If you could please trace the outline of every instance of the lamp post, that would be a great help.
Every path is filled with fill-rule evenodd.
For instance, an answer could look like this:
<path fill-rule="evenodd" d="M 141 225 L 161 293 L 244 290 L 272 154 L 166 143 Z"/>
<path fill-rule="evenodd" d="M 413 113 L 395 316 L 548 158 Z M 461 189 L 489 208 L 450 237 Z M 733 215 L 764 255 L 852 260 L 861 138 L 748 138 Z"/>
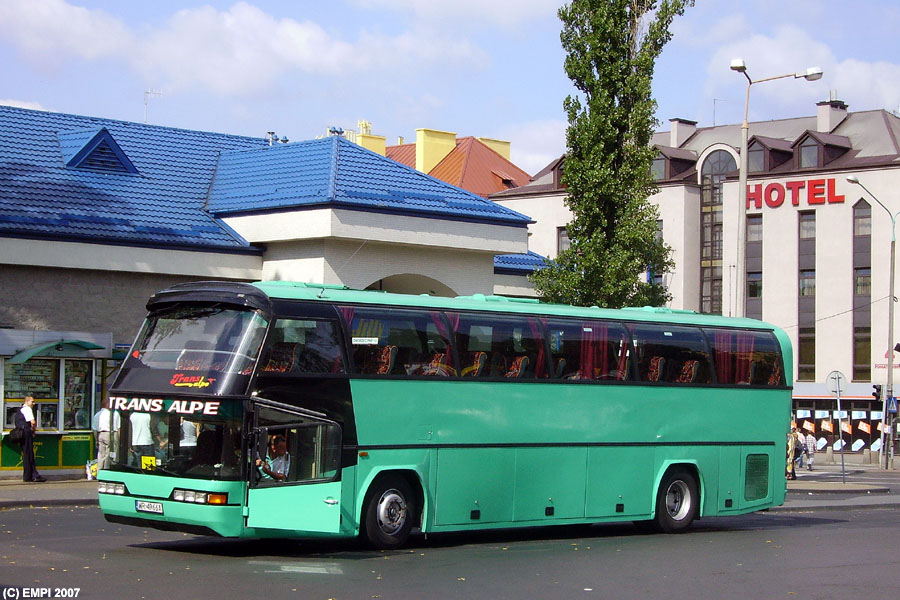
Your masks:
<path fill-rule="evenodd" d="M 883 393 L 883 403 L 882 454 L 884 458 L 884 469 L 890 469 L 890 456 L 893 445 L 893 419 L 889 417 L 888 406 L 889 399 L 893 396 L 894 313 L 895 291 L 895 256 L 896 238 L 895 231 L 896 219 L 900 212 L 892 214 L 890 210 L 870 191 L 863 185 L 855 175 L 851 175 L 845 178 L 849 183 L 858 185 L 880 206 L 887 212 L 891 220 L 892 230 L 890 250 L 889 295 L 888 320 L 888 370 L 885 395 Z"/>
<path fill-rule="evenodd" d="M 784 74 L 756 80 L 752 80 L 748 74 L 745 62 L 740 58 L 731 60 L 730 69 L 742 73 L 747 79 L 744 114 L 741 130 L 741 141 L 739 175 L 739 197 L 737 241 L 735 300 L 736 304 L 735 315 L 739 317 L 745 317 L 746 274 L 745 253 L 747 186 L 748 156 L 748 137 L 749 125 L 748 120 L 750 89 L 753 84 L 791 77 L 814 81 L 820 79 L 824 73 L 820 67 L 812 67 L 802 72 Z"/>

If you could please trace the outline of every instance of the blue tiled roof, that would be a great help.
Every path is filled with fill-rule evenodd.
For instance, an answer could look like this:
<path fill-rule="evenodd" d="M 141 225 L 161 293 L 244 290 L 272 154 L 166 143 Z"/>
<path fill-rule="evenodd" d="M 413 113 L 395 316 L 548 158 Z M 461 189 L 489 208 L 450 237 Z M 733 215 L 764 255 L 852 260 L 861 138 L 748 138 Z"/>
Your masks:
<path fill-rule="evenodd" d="M 514 254 L 496 255 L 494 258 L 494 271 L 498 274 L 527 275 L 547 266 L 548 259 L 532 251 L 522 254 Z"/>
<path fill-rule="evenodd" d="M 100 127 L 92 127 L 92 128 L 73 130 L 58 132 L 57 135 L 64 164 L 68 165 L 77 154 L 92 140 L 106 128 Z"/>
<path fill-rule="evenodd" d="M 531 221 L 528 217 L 481 197 L 453 186 L 370 151 L 339 136 L 246 151 L 223 152 L 213 183 L 207 208 L 216 216 L 327 205 L 331 207 L 436 217 L 445 219 L 478 221 L 523 227 Z"/>
<path fill-rule="evenodd" d="M 0 235 L 129 244 L 245 251 L 251 250 L 247 243 L 203 209 L 220 151 L 267 147 L 264 139 L 178 129 L 105 119 L 0 106 Z M 108 173 L 67 166 L 92 141 L 110 143 L 118 147 L 137 172 Z"/>

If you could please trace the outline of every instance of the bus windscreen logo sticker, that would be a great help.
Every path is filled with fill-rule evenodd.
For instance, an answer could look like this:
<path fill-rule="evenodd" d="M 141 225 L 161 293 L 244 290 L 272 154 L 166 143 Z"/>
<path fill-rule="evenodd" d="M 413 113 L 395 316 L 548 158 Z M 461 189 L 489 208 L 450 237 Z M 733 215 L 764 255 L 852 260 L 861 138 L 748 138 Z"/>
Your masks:
<path fill-rule="evenodd" d="M 175 387 L 204 388 L 208 387 L 217 379 L 204 376 L 193 375 L 189 376 L 182 373 L 174 373 L 169 383 Z"/>

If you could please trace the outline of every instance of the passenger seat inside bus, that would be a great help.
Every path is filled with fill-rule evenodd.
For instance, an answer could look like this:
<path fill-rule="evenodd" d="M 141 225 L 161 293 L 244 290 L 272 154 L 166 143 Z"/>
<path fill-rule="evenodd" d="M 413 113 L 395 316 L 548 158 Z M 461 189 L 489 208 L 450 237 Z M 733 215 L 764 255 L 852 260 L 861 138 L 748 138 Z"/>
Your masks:
<path fill-rule="evenodd" d="M 665 375 L 664 371 L 666 362 L 664 357 L 660 356 L 654 356 L 649 360 L 645 378 L 645 381 L 658 382 L 661 380 L 665 381 Z"/>
<path fill-rule="evenodd" d="M 371 374 L 386 375 L 392 373 L 396 359 L 397 353 L 397 347 L 393 345 L 386 345 L 382 347 L 372 345 L 370 346 L 358 346 L 354 353 L 354 361 L 360 373 L 365 374 Z"/>
<path fill-rule="evenodd" d="M 517 356 L 512 362 L 505 375 L 506 378 L 522 378 L 524 376 L 529 364 L 529 360 L 527 356 L 521 355 L 523 356 Z"/>
<path fill-rule="evenodd" d="M 294 356 L 297 344 L 286 342 L 278 342 L 273 344 L 268 354 L 268 360 L 263 370 L 266 372 L 279 372 L 284 373 L 292 370 L 294 363 Z"/>
<path fill-rule="evenodd" d="M 482 373 L 487 360 L 487 354 L 482 351 L 478 351 L 474 352 L 469 352 L 467 356 L 467 366 L 462 369 L 461 376 L 466 377 L 479 377 Z"/>
<path fill-rule="evenodd" d="M 695 383 L 697 380 L 700 367 L 700 361 L 695 359 L 690 359 L 683 362 L 680 373 L 678 375 L 674 380 L 675 383 Z"/>

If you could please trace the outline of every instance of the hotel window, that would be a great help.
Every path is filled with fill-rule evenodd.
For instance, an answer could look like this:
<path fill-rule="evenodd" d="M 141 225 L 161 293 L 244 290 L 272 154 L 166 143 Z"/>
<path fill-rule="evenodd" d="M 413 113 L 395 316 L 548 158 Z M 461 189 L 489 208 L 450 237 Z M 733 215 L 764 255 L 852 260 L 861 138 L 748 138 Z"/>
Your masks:
<path fill-rule="evenodd" d="M 871 236 L 871 207 L 866 201 L 860 200 L 853 208 L 853 226 L 854 236 Z"/>
<path fill-rule="evenodd" d="M 799 295 L 802 297 L 806 296 L 807 297 L 815 296 L 816 292 L 816 287 L 815 270 L 801 270 L 799 276 Z"/>
<path fill-rule="evenodd" d="M 557 250 L 557 254 L 569 249 L 571 246 L 571 244 L 567 234 L 567 229 L 564 227 L 558 227 L 557 230 L 558 245 Z"/>
<path fill-rule="evenodd" d="M 723 241 L 722 220 L 722 188 L 725 178 L 737 170 L 735 158 L 726 150 L 717 150 L 710 153 L 704 160 L 701 169 L 701 230 L 700 234 L 701 256 L 701 312 L 721 314 L 722 306 L 722 245 Z"/>
<path fill-rule="evenodd" d="M 853 374 L 852 379 L 855 381 L 871 381 L 871 327 L 855 327 L 853 337 Z"/>
<path fill-rule="evenodd" d="M 747 215 L 747 221 L 746 242 L 761 242 L 763 238 L 763 232 L 762 228 L 763 222 L 762 215 Z"/>
<path fill-rule="evenodd" d="M 765 171 L 765 149 L 759 144 L 754 143 L 748 152 L 748 171 L 752 173 Z"/>
<path fill-rule="evenodd" d="M 701 312 L 715 314 L 721 314 L 722 310 L 722 271 L 721 267 L 705 267 L 701 269 L 702 285 Z"/>
<path fill-rule="evenodd" d="M 799 239 L 815 239 L 816 235 L 816 217 L 814 212 L 803 212 L 799 214 Z"/>
<path fill-rule="evenodd" d="M 860 296 L 871 296 L 871 268 L 854 268 L 854 294 Z"/>
<path fill-rule="evenodd" d="M 818 159 L 819 145 L 813 138 L 807 137 L 800 145 L 800 168 L 809 168 L 818 166 Z"/>
<path fill-rule="evenodd" d="M 737 170 L 735 159 L 730 153 L 724 150 L 718 150 L 712 152 L 704 161 L 701 173 L 701 201 L 704 206 L 722 205 L 722 184 L 727 174 Z"/>
<path fill-rule="evenodd" d="M 762 272 L 747 272 L 747 298 L 762 298 Z"/>
<path fill-rule="evenodd" d="M 798 333 L 798 370 L 797 379 L 800 381 L 815 381 L 815 327 L 800 327 Z"/>
<path fill-rule="evenodd" d="M 722 256 L 723 230 L 722 219 L 722 211 L 712 211 L 702 213 L 702 258 L 709 260 L 720 260 Z"/>
<path fill-rule="evenodd" d="M 652 161 L 651 166 L 651 175 L 653 179 L 658 181 L 666 178 L 666 160 L 664 156 L 660 154 Z"/>

